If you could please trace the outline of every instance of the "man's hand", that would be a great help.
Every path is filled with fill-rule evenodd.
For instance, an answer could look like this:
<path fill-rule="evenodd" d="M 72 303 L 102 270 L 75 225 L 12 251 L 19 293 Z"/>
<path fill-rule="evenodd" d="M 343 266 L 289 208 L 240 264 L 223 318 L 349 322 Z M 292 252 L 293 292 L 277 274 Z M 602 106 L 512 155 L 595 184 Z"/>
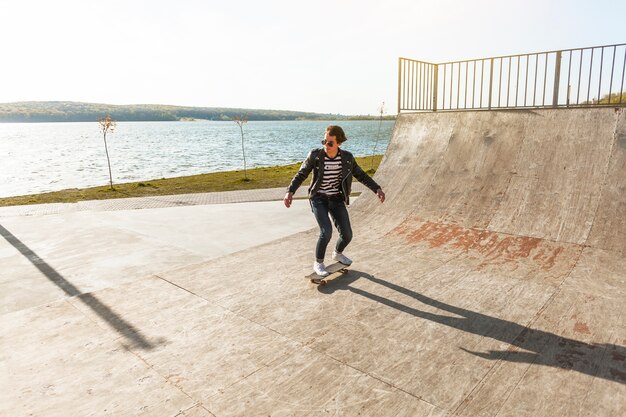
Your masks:
<path fill-rule="evenodd" d="M 293 198 L 293 193 L 289 192 L 285 195 L 285 196 L 283 200 L 284 203 L 287 208 L 288 208 L 291 206 Z"/>
<path fill-rule="evenodd" d="M 385 200 L 385 195 L 382 189 L 378 189 L 376 192 L 376 194 L 378 197 L 381 203 L 383 203 Z"/>

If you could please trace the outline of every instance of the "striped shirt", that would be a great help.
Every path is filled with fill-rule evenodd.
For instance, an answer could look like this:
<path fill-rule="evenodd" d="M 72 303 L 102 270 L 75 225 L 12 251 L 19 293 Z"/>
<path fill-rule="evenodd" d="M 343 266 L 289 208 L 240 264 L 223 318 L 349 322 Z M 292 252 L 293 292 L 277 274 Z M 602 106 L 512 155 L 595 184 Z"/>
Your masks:
<path fill-rule="evenodd" d="M 324 158 L 324 173 L 321 185 L 318 192 L 325 195 L 331 196 L 340 194 L 341 173 L 342 169 L 341 156 L 339 152 L 334 158 L 329 158 L 326 154 Z"/>

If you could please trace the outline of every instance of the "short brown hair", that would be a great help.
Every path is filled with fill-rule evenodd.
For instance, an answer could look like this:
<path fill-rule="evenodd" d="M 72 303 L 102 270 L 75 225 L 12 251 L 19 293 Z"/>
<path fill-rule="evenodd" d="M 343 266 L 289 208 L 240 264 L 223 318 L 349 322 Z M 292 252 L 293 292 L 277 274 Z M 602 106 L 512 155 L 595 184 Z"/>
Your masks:
<path fill-rule="evenodd" d="M 333 136 L 336 137 L 337 142 L 340 144 L 346 141 L 347 139 L 343 130 L 340 126 L 334 125 L 330 125 L 326 128 L 326 132 L 328 132 L 329 136 Z"/>

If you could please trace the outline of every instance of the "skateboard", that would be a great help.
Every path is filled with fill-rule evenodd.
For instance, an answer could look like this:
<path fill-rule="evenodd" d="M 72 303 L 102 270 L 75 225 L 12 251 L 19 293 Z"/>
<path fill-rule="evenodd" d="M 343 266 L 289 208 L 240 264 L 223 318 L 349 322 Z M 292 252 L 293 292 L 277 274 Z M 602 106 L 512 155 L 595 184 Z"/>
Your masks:
<path fill-rule="evenodd" d="M 305 276 L 313 283 L 319 285 L 325 285 L 329 282 L 339 277 L 348 272 L 349 266 L 336 262 L 326 267 L 326 269 L 329 273 L 329 275 L 325 277 L 322 277 L 315 273 Z"/>

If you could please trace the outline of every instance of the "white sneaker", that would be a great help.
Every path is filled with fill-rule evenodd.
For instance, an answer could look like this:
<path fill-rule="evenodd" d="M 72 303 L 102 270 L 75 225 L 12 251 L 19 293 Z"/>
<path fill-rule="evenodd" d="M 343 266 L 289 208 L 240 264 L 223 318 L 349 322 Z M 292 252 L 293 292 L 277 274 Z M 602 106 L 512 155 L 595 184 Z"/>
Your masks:
<path fill-rule="evenodd" d="M 347 257 L 341 253 L 339 253 L 333 250 L 332 259 L 337 261 L 344 265 L 348 266 L 351 265 L 352 261 Z"/>
<path fill-rule="evenodd" d="M 315 261 L 313 266 L 314 272 L 318 275 L 322 277 L 326 277 L 330 274 L 329 273 L 326 269 L 324 263 L 322 263 Z"/>

